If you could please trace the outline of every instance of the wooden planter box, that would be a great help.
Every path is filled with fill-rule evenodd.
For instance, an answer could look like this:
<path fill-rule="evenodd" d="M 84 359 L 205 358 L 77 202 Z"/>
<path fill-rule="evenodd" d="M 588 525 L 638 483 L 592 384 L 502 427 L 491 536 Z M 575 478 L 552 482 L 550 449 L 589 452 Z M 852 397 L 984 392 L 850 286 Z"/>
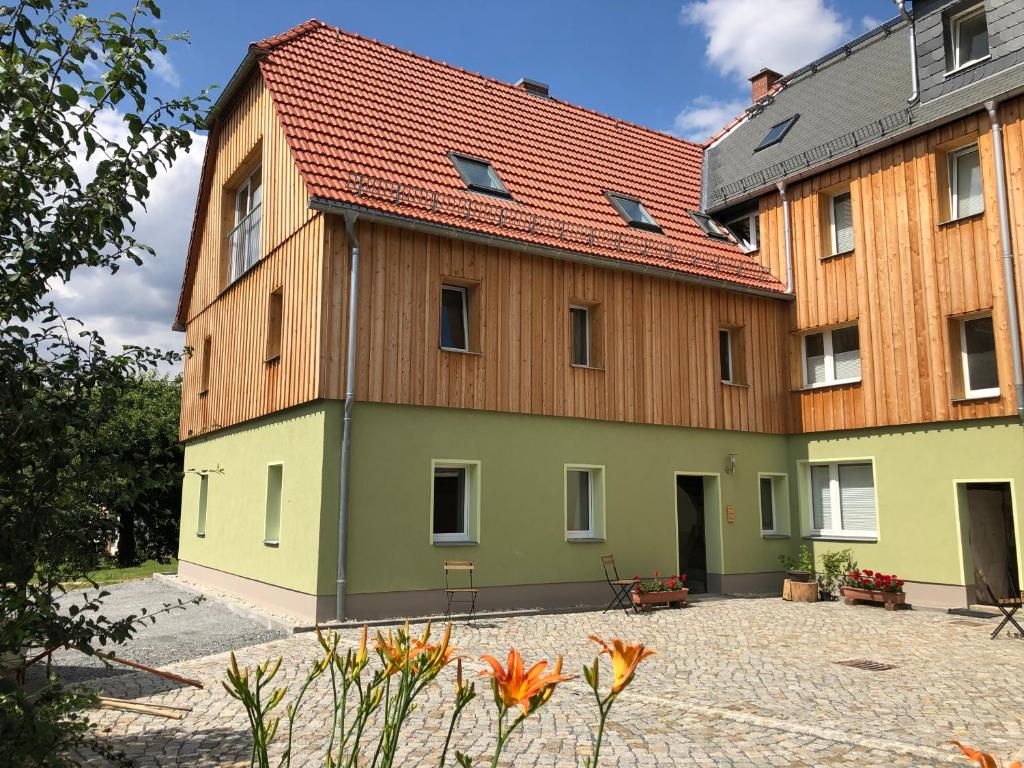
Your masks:
<path fill-rule="evenodd" d="M 906 596 L 905 592 L 884 592 L 848 587 L 843 587 L 842 591 L 844 599 L 846 605 L 854 605 L 858 603 L 883 603 L 886 610 L 893 611 L 905 605 Z"/>
<path fill-rule="evenodd" d="M 688 594 L 688 587 L 676 590 L 646 593 L 646 594 L 631 593 L 632 603 L 640 610 L 659 605 L 665 605 L 680 608 L 685 607 Z"/>
<path fill-rule="evenodd" d="M 783 587 L 783 599 L 788 601 L 813 603 L 818 601 L 819 597 L 819 586 L 817 580 L 808 582 L 800 581 L 795 581 L 791 579 L 785 579 Z"/>

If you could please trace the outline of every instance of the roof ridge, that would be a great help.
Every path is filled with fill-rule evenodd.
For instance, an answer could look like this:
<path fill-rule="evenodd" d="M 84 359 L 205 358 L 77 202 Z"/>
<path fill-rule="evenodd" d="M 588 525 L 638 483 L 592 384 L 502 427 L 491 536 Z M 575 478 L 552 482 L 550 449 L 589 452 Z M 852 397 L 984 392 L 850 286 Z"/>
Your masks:
<path fill-rule="evenodd" d="M 270 50 L 284 44 L 294 40 L 313 30 L 331 26 L 316 18 L 312 18 L 279 34 L 250 43 L 249 49 Z"/>
<path fill-rule="evenodd" d="M 300 28 L 315 23 L 319 27 L 334 31 L 341 35 L 377 45 L 447 69 L 455 71 L 506 88 L 515 93 L 522 93 L 531 98 L 535 98 L 511 83 L 441 60 L 337 26 L 313 19 L 277 37 L 287 39 L 276 41 L 275 45 L 294 40 L 314 27 L 310 27 L 299 32 Z M 618 117 L 556 97 L 548 96 L 544 100 L 565 106 L 616 123 L 672 140 L 693 149 L 702 150 L 701 143 L 689 141 L 667 131 L 660 130 Z"/>

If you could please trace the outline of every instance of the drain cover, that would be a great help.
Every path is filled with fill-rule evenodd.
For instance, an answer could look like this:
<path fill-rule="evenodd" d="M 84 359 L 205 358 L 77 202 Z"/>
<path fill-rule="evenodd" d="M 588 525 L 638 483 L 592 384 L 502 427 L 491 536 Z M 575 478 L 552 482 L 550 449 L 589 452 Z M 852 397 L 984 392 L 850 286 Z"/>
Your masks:
<path fill-rule="evenodd" d="M 871 671 L 882 671 L 894 669 L 894 665 L 866 659 L 852 659 L 854 660 L 839 661 L 835 664 Z"/>
<path fill-rule="evenodd" d="M 949 621 L 949 624 L 958 626 L 973 627 L 979 627 L 988 628 L 988 624 L 978 621 L 974 621 L 961 619 Z"/>

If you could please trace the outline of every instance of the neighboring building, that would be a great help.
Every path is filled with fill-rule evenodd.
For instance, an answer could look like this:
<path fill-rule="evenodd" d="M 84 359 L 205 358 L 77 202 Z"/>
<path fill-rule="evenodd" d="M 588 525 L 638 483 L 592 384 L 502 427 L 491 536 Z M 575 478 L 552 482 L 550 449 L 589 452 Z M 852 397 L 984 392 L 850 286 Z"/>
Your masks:
<path fill-rule="evenodd" d="M 852 545 L 861 564 L 906 576 L 912 602 L 954 606 L 973 600 L 974 557 L 1002 558 L 1003 583 L 1020 577 L 1022 521 L 1012 489 L 1024 476 L 1024 428 L 1017 419 L 991 127 L 982 103 L 996 97 L 1003 117 L 1013 243 L 1024 235 L 1018 53 L 1009 34 L 1022 2 L 1002 3 L 986 17 L 990 56 L 982 62 L 974 16 L 918 2 L 921 100 L 912 104 L 907 24 L 897 20 L 779 83 L 769 71 L 755 78 L 756 105 L 704 148 L 560 101 L 534 80 L 511 86 L 311 21 L 252 47 L 210 116 L 210 135 L 176 325 L 194 352 L 185 366 L 181 430 L 186 447 L 180 572 L 312 619 L 335 617 L 340 518 L 345 516 L 345 613 L 362 618 L 442 609 L 443 559 L 473 559 L 483 607 L 595 604 L 608 597 L 598 556 L 613 551 L 624 574 L 685 571 L 698 591 L 778 591 L 779 557 L 809 540 L 816 550 Z M 351 274 L 358 253 L 349 472 L 342 473 Z M 950 46 L 959 75 L 935 74 L 936 38 L 949 33 L 969 41 L 968 48 Z M 791 215 L 792 295 L 787 292 L 786 226 L 776 182 L 784 182 Z M 968 530 L 988 541 L 975 556 Z"/>

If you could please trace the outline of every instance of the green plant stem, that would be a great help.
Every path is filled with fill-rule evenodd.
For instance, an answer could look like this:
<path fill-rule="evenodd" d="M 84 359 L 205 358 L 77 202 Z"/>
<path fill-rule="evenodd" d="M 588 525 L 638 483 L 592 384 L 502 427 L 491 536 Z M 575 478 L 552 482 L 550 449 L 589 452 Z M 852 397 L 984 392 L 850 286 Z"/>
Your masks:
<path fill-rule="evenodd" d="M 454 710 L 447 733 L 440 758 L 438 768 L 444 768 L 446 757 L 454 730 L 457 722 L 462 711 L 472 698 L 466 698 L 460 695 L 460 698 Z"/>
<path fill-rule="evenodd" d="M 610 694 L 603 703 L 598 697 L 598 704 L 600 715 L 599 724 L 592 761 L 589 768 L 596 768 L 599 760 L 606 720 L 616 696 L 616 694 Z M 597 693 L 595 689 L 595 697 L 597 697 Z"/>

